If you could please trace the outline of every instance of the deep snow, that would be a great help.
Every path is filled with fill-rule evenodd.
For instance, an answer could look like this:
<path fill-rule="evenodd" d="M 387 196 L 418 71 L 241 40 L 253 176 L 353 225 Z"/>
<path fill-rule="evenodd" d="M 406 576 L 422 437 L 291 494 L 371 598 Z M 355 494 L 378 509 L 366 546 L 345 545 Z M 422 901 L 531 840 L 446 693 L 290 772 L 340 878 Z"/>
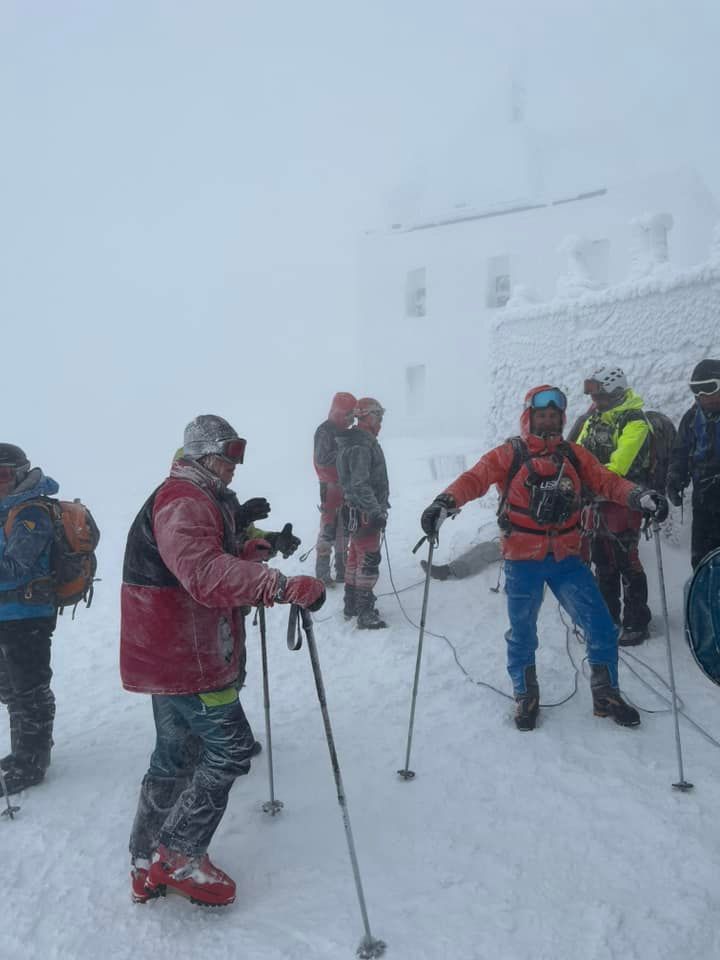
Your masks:
<path fill-rule="evenodd" d="M 580 675 L 577 694 L 561 706 L 543 710 L 540 728 L 525 735 L 514 730 L 510 701 L 465 679 L 446 640 L 426 636 L 411 765 L 418 777 L 407 784 L 395 775 L 404 757 L 417 636 L 392 595 L 379 600 L 391 629 L 363 633 L 343 621 L 338 589 L 316 617 L 316 633 L 373 932 L 388 942 L 387 956 L 396 960 L 517 960 L 531 956 L 539 960 L 710 960 L 719 956 L 717 872 L 719 791 L 717 746 L 681 720 L 686 777 L 695 783 L 694 793 L 680 795 L 670 788 L 677 775 L 673 726 L 667 703 L 621 665 L 621 686 L 636 705 L 649 709 L 637 731 L 592 716 L 587 678 Z M 16 821 L 0 820 L 4 892 L 0 909 L 0 955 L 6 960 L 74 960 L 205 957 L 262 960 L 332 960 L 353 956 L 363 932 L 307 651 L 289 652 L 285 645 L 286 607 L 268 612 L 276 796 L 286 804 L 281 816 L 270 818 L 259 809 L 268 796 L 265 754 L 257 759 L 249 776 L 237 782 L 210 853 L 238 882 L 238 902 L 226 911 L 205 911 L 175 897 L 138 907 L 129 900 L 127 841 L 138 790 L 154 740 L 149 699 L 121 691 L 117 666 L 119 574 L 125 532 L 143 493 L 129 492 L 95 509 L 103 525 L 102 581 L 91 609 L 61 620 L 53 646 L 58 710 L 53 763 L 45 784 L 24 793 Z M 510 692 L 504 665 L 505 597 L 490 591 L 498 576 L 496 566 L 470 580 L 431 584 L 428 631 L 445 634 L 471 677 Z M 409 616 L 418 623 L 422 594 L 419 558 L 410 552 L 420 535 L 418 513 L 452 476 L 430 479 L 427 455 L 473 449 L 473 441 L 446 438 L 440 443 L 385 440 L 393 496 L 387 540 L 396 587 L 419 584 L 399 595 Z M 678 691 L 691 718 L 719 738 L 718 691 L 693 664 L 681 633 L 681 587 L 689 572 L 688 521 L 677 545 L 663 544 Z M 573 691 L 574 672 L 557 606 L 549 595 L 542 611 L 538 668 L 543 703 L 560 701 Z M 649 642 L 624 656 L 651 686 L 666 692 L 650 668 L 667 675 L 653 543 L 642 547 L 650 581 L 655 633 Z M 272 498 L 278 525 L 292 518 L 307 550 L 315 540 L 317 517 L 310 477 Z M 471 504 L 441 531 L 440 561 L 461 550 L 493 516 L 487 505 Z M 264 741 L 258 628 L 248 626 L 249 674 L 243 700 L 257 736 Z M 314 554 L 304 565 L 295 557 L 280 564 L 286 573 L 310 572 Z M 582 662 L 583 646 L 571 635 L 568 648 L 576 665 Z M 386 556 L 377 592 L 390 591 Z M 7 747 L 7 723 L 0 725 L 0 751 Z M 242 493 L 245 489 L 242 467 L 234 485 Z"/>

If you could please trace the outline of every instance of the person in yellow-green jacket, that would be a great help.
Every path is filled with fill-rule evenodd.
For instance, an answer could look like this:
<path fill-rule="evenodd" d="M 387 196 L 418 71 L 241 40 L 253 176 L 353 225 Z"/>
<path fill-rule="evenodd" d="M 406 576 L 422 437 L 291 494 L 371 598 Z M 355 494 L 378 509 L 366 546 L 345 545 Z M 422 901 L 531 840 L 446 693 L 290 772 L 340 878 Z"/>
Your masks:
<path fill-rule="evenodd" d="M 648 638 L 651 613 L 648 604 L 647 578 L 639 557 L 639 546 L 642 517 L 641 512 L 607 501 L 596 501 L 586 513 L 585 526 L 590 547 L 590 555 L 599 587 L 612 617 L 621 629 L 619 644 L 623 646 L 638 645 Z M 643 410 L 643 399 L 629 387 L 624 372 L 620 367 L 607 365 L 596 370 L 584 381 L 584 391 L 592 399 L 592 406 L 576 441 L 591 452 L 610 471 L 642 486 L 647 483 L 651 464 L 651 428 Z"/>

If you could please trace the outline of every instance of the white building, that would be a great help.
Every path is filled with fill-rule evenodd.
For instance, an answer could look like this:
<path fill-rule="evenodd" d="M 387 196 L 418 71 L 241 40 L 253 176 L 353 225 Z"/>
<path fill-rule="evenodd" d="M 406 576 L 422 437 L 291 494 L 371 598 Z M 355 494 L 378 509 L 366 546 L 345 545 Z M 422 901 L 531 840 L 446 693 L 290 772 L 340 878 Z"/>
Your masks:
<path fill-rule="evenodd" d="M 363 391 L 378 397 L 388 409 L 387 429 L 401 433 L 469 433 L 485 438 L 491 395 L 490 333 L 509 299 L 513 308 L 525 303 L 577 298 L 585 293 L 610 289 L 640 273 L 648 254 L 660 261 L 668 256 L 673 268 L 686 268 L 707 260 L 713 229 L 719 214 L 716 201 L 694 172 L 680 171 L 614 186 L 599 186 L 586 192 L 501 203 L 482 209 L 459 207 L 444 215 L 418 222 L 398 223 L 362 237 L 359 258 L 360 351 Z M 638 255 L 638 244 L 653 249 Z M 648 219 L 647 212 L 670 214 Z"/>

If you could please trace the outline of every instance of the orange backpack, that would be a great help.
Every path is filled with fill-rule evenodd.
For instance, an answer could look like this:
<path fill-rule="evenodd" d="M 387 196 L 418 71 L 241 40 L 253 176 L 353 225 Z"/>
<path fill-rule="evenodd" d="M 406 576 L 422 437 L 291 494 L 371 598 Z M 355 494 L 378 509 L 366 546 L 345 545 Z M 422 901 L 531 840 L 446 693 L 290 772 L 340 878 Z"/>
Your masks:
<path fill-rule="evenodd" d="M 6 538 L 10 535 L 17 514 L 31 502 L 47 510 L 53 524 L 53 542 L 51 554 L 51 578 L 54 601 L 60 613 L 68 606 L 76 607 L 83 600 L 88 608 L 92 601 L 97 563 L 95 553 L 100 537 L 99 530 L 90 511 L 79 499 L 64 501 L 45 497 L 19 504 L 10 511 L 4 527 Z M 26 589 L 28 598 L 32 597 L 34 584 L 46 585 L 47 580 L 30 582 Z"/>

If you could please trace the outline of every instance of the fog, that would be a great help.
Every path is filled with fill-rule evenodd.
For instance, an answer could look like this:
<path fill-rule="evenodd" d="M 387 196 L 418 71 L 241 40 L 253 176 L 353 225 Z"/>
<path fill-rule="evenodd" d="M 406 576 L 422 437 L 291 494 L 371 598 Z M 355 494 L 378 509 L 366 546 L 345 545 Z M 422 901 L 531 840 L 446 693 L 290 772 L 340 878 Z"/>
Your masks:
<path fill-rule="evenodd" d="M 364 393 L 355 368 L 356 308 L 355 243 L 362 231 L 389 223 L 399 213 L 419 214 L 457 203 L 506 199 L 522 189 L 502 147 L 514 86 L 542 161 L 541 187 L 583 187 L 614 178 L 688 164 L 720 195 L 720 140 L 717 129 L 719 8 L 715 2 L 558 2 L 314 2 L 86 2 L 5 0 L 0 8 L 0 105 L 4 143 L 0 156 L 0 278 L 4 339 L 2 439 L 20 444 L 61 483 L 64 495 L 119 499 L 136 508 L 138 494 L 163 476 L 186 421 L 199 412 L 222 413 L 249 439 L 246 479 L 275 488 L 289 476 L 311 489 L 310 436 L 335 389 Z"/>

